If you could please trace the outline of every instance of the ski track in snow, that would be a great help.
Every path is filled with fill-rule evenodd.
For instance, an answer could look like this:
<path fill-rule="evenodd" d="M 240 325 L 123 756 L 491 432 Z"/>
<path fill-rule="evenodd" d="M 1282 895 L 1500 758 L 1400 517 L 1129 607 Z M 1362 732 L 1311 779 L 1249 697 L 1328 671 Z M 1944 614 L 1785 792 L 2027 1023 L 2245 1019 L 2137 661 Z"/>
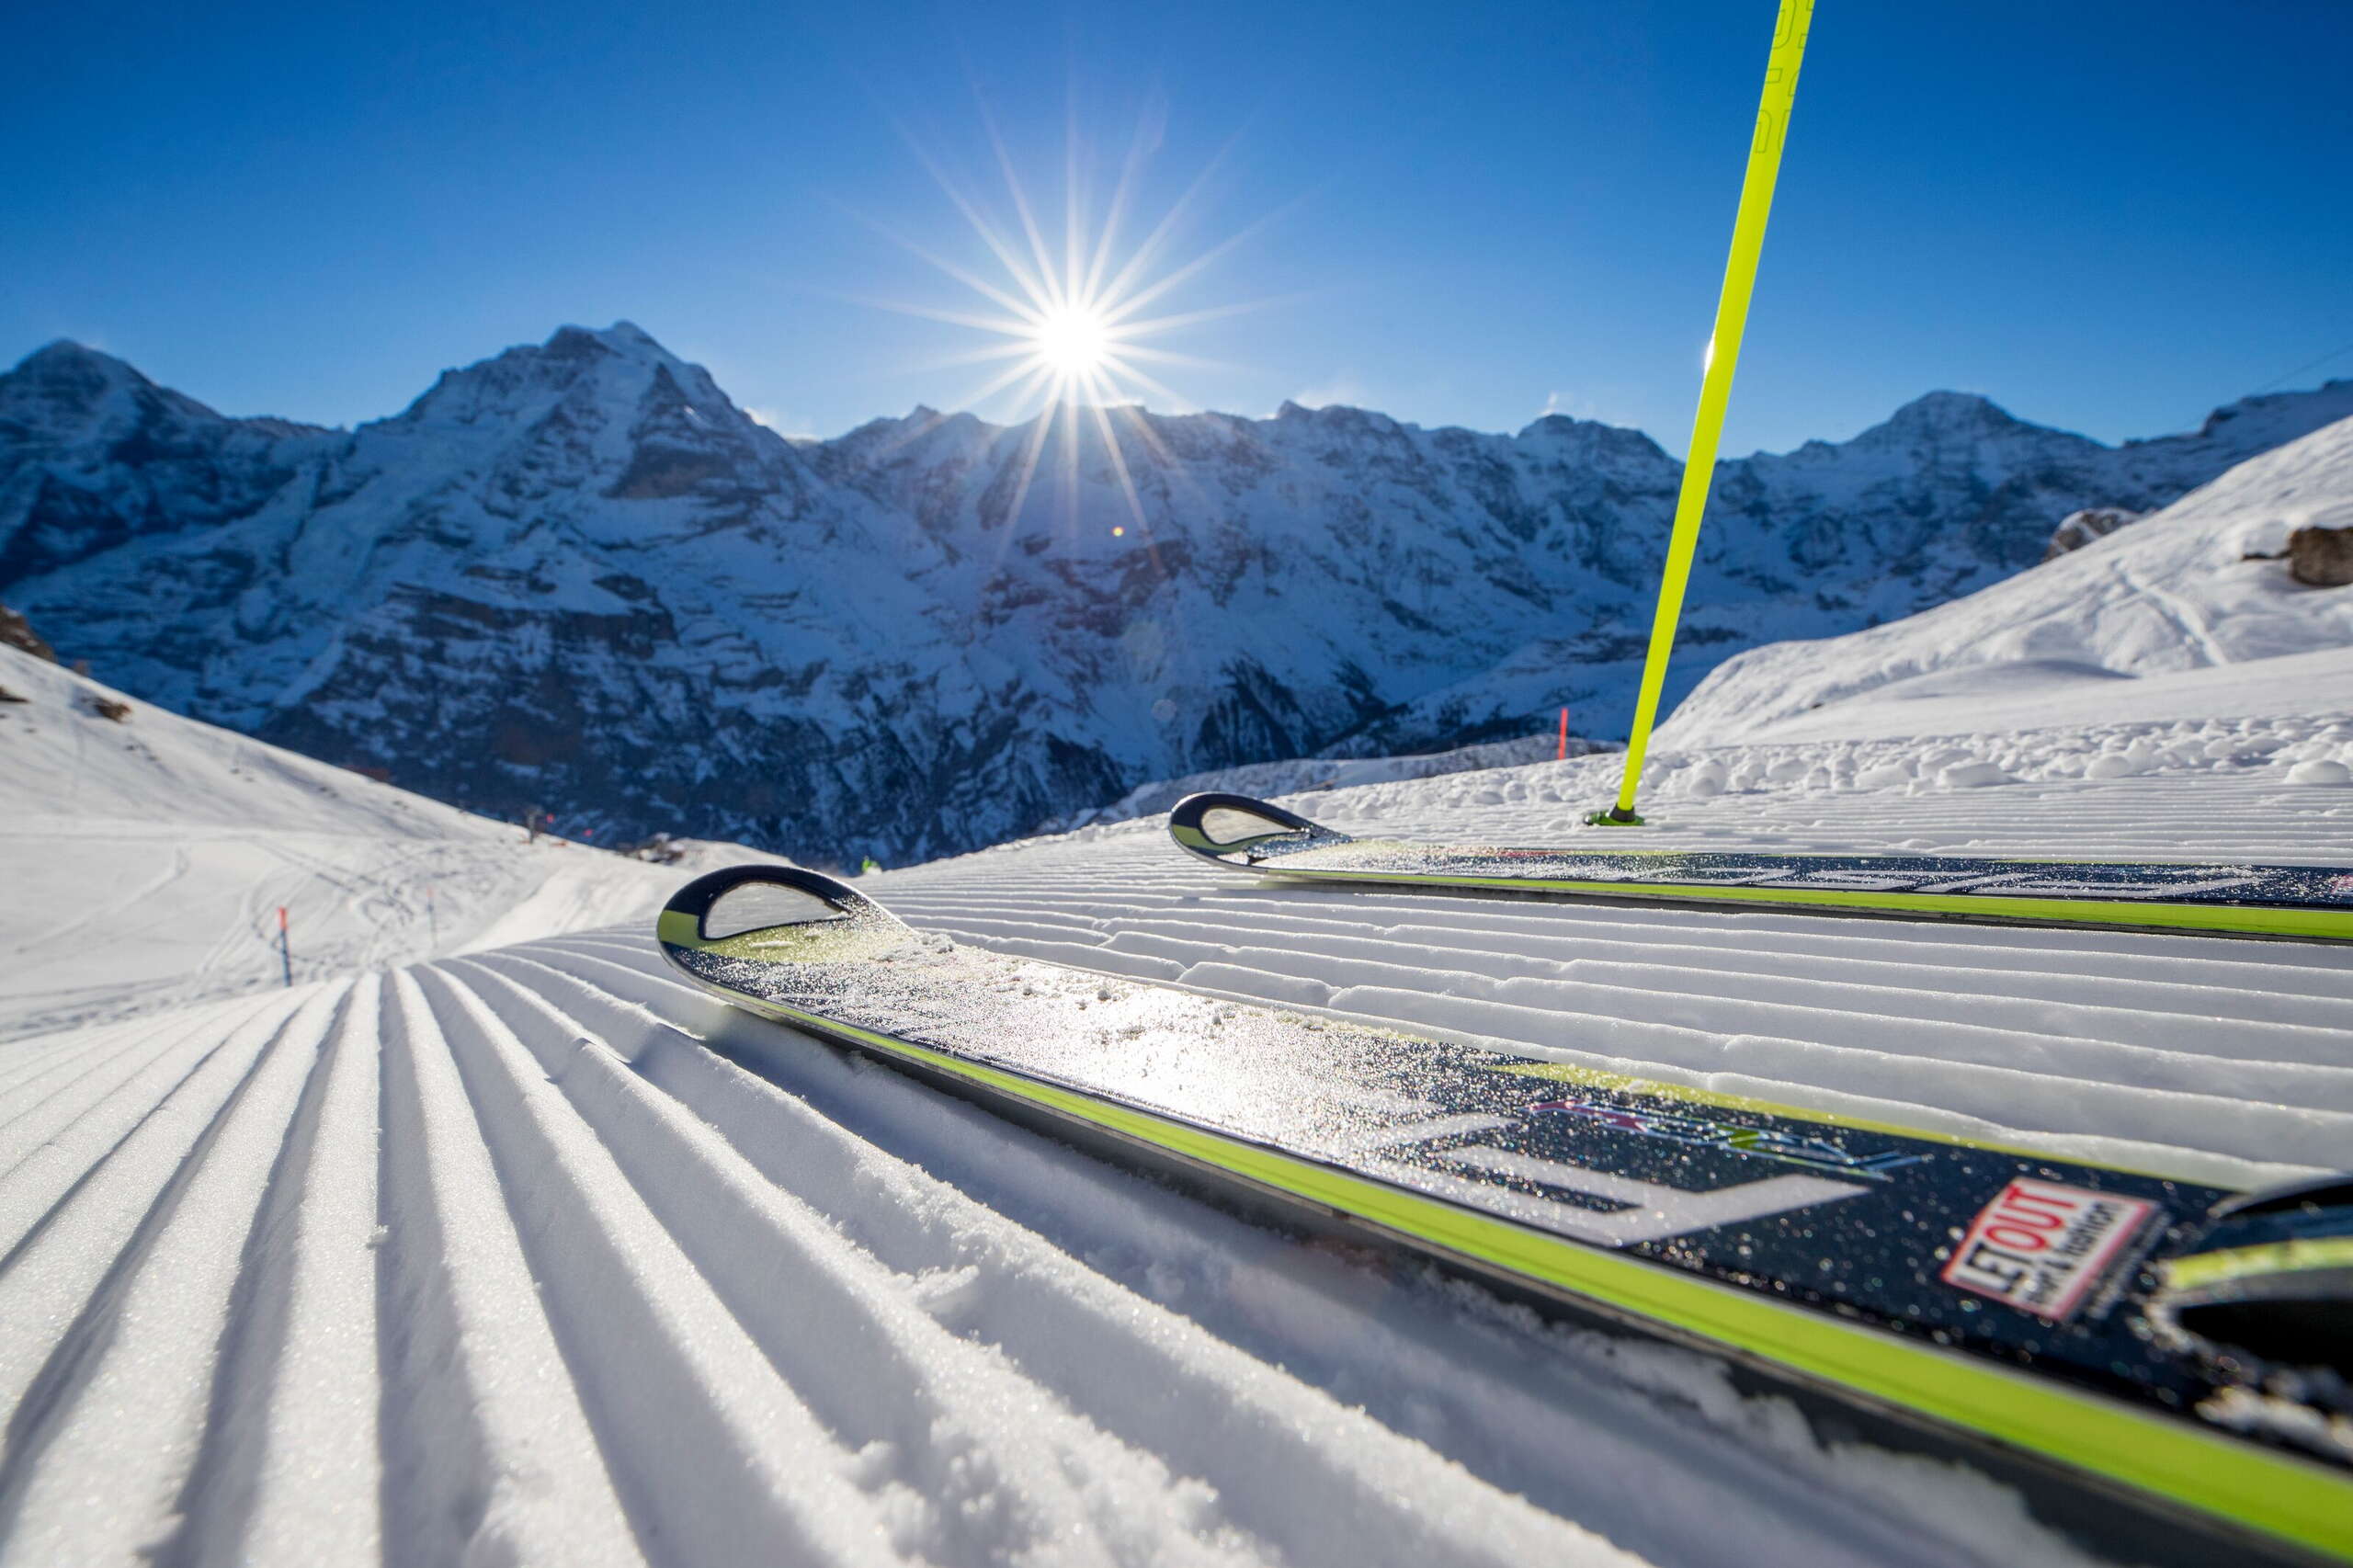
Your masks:
<path fill-rule="evenodd" d="M 0 1559 L 14 1562 L 1280 1563 L 2014 1563 L 2076 1561 L 2000 1487 L 1960 1467 L 1815 1440 L 1785 1403 L 1739 1397 L 1708 1358 L 1546 1324 L 1481 1291 L 1255 1227 L 699 994 L 671 976 L 642 929 L 615 927 L 0 1044 Z M 1128 824 L 870 879 L 875 894 L 914 923 L 996 950 L 1493 1041 L 1505 1048 L 2239 1185 L 2342 1163 L 2353 1141 L 2353 951 L 2318 946 L 1279 887 L 1187 862 L 1152 824 Z M 2353 820 L 2330 791 L 2209 777 L 2072 780 L 1959 792 L 1774 792 L 1682 801 L 1656 841 L 2018 853 L 2208 853 L 2353 863 Z M 1461 840 L 1546 839 L 1609 777 L 1606 758 L 1293 799 L 1336 826 Z"/>
<path fill-rule="evenodd" d="M 0 905 L 0 1040 L 165 1011 L 276 985 L 288 961 L 297 981 L 320 979 L 649 915 L 678 878 L 667 869 L 550 838 L 529 841 L 521 830 L 137 702 L 121 723 L 101 716 L 95 704 L 120 694 L 14 649 L 0 646 L 0 675 L 23 701 L 0 704 L 0 876 L 11 896 Z M 735 847 L 691 842 L 676 846 L 698 859 Z M 290 912 L 290 955 L 281 949 L 277 913 Z"/>

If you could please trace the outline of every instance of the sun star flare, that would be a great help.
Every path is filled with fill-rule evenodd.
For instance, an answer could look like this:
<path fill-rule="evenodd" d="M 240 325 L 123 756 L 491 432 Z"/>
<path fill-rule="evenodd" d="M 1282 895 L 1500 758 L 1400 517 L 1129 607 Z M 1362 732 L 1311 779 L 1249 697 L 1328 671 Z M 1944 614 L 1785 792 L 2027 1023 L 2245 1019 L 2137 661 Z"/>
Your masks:
<path fill-rule="evenodd" d="M 1226 369 L 1142 341 L 1274 302 L 1265 299 L 1170 312 L 1163 303 L 1259 227 L 1252 224 L 1183 261 L 1169 255 L 1209 182 L 1216 159 L 1151 227 L 1133 222 L 1137 181 L 1156 135 L 1142 125 L 1106 204 L 1091 212 L 1083 170 L 1086 162 L 1074 131 L 1065 162 L 1061 233 L 1052 240 L 1016 169 L 1015 160 L 984 111 L 983 120 L 1011 211 L 998 215 L 910 136 L 907 141 L 995 265 L 978 267 L 893 233 L 898 244 L 986 302 L 982 311 L 873 301 L 878 305 L 989 335 L 994 341 L 938 361 L 938 365 L 992 365 L 984 381 L 958 402 L 968 409 L 1009 401 L 1029 423 L 1013 509 L 1020 509 L 1053 428 L 1063 430 L 1059 464 L 1073 522 L 1077 524 L 1081 431 L 1092 428 L 1131 522 L 1149 542 L 1150 521 L 1131 458 L 1141 453 L 1163 475 L 1183 484 L 1182 470 L 1142 410 L 1146 394 L 1170 412 L 1183 413 L 1190 401 L 1148 373 L 1142 364 Z"/>

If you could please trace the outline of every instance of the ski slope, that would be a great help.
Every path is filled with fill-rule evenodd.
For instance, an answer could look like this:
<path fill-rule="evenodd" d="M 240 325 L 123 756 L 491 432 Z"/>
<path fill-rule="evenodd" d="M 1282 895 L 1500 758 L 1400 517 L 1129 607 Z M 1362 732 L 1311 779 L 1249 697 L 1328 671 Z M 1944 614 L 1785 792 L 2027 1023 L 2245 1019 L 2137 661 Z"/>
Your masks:
<path fill-rule="evenodd" d="M 677 880 L 676 872 L 551 837 L 527 843 L 525 832 L 148 705 L 12 648 L 0 647 L 0 687 L 24 700 L 0 703 L 0 864 L 8 895 L 0 901 L 0 1038 L 176 1006 L 282 983 L 277 909 L 288 908 L 296 981 L 369 970 L 580 927 L 647 917 Z M 687 864 L 759 857 L 735 846 L 686 845 Z M 128 704 L 119 721 L 99 711 L 98 702 Z"/>
<path fill-rule="evenodd" d="M 0 1043 L 0 1558 L 14 1562 L 1031 1562 L 2009 1564 L 2084 1561 L 1994 1484 L 1960 1468 L 1814 1439 L 1788 1406 L 1737 1398 L 1713 1362 L 1543 1324 L 1465 1286 L 1388 1276 L 1344 1251 L 1300 1246 L 707 999 L 671 978 L 636 922 Z M 1490 1041 L 1532 1057 L 1623 1069 L 2239 1185 L 2341 1165 L 2353 1142 L 2353 949 L 2195 937 L 2017 930 L 1279 888 L 1189 862 L 1147 820 L 993 850 L 862 883 L 913 923 L 992 949 Z M 1739 748 L 1662 774 L 1723 763 L 1743 790 L 1662 798 L 1660 840 L 1981 852 L 2204 853 L 2353 865 L 2353 789 L 2290 784 L 2278 754 L 2310 738 L 2115 777 L 1837 787 L 1844 742 Z M 1550 836 L 1609 790 L 1608 756 L 1291 798 L 1340 828 L 1464 839 Z M 2061 731 L 1998 737 L 2018 774 L 2085 741 Z"/>
<path fill-rule="evenodd" d="M 2234 667 L 2254 687 L 2267 670 L 2288 681 L 2282 657 L 2314 654 L 2331 673 L 2329 692 L 2274 688 L 2237 713 L 2347 712 L 2346 650 L 2353 645 L 2353 593 L 2297 583 L 2279 556 L 2298 528 L 2353 528 L 2353 419 L 2343 419 L 2239 464 L 2158 513 L 2067 554 L 1924 612 L 1839 638 L 1777 643 L 1738 653 L 1714 668 L 1658 732 L 1664 744 L 1882 733 L 1930 733 L 1952 714 L 1904 716 L 1917 700 L 1970 696 L 1999 714 L 2007 699 L 2033 703 L 2069 697 L 2084 709 L 2119 703 L 2141 716 L 2174 718 L 2213 714 L 2215 687 L 2185 677 Z M 1996 718 L 2003 728 L 2027 728 L 2054 721 L 2028 711 Z"/>

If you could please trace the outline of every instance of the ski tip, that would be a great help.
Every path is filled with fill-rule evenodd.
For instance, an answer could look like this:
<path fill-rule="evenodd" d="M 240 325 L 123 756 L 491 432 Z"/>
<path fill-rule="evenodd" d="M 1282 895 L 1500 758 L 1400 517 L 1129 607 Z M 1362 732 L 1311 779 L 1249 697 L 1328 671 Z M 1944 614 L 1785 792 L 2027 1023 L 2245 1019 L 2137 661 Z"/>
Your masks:
<path fill-rule="evenodd" d="M 2185 1344 L 2215 1363 L 2231 1381 L 2274 1393 L 2292 1384 L 2338 1423 L 2353 1422 L 2353 1175 L 2342 1174 L 2232 1197 L 2211 1208 L 2203 1233 L 2157 1265 L 2160 1286 L 2150 1304 L 2150 1317 L 2164 1339 Z M 2339 1438 L 2336 1452 L 2353 1458 L 2353 1445 Z"/>
<path fill-rule="evenodd" d="M 1189 795 L 1171 808 L 1168 831 L 1182 848 L 1224 866 L 1253 862 L 1269 849 L 1347 842 L 1346 836 L 1275 805 L 1245 796 L 1214 791 Z"/>
<path fill-rule="evenodd" d="M 762 864 L 728 868 L 696 878 L 673 893 L 657 917 L 657 938 L 667 947 L 748 957 L 816 956 L 815 949 L 842 947 L 847 934 L 870 935 L 879 929 L 904 932 L 904 923 L 856 889 L 824 873 L 782 865 Z"/>

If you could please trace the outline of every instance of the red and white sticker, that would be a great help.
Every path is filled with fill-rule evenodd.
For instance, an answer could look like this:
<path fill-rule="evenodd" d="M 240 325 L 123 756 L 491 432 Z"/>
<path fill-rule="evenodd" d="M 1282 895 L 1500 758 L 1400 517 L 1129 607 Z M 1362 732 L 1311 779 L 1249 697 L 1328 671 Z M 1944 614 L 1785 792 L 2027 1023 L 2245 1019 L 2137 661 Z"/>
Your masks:
<path fill-rule="evenodd" d="M 1977 1215 L 1939 1277 L 1945 1281 L 2055 1323 L 2072 1316 L 2131 1243 L 2156 1205 L 2145 1200 L 2029 1178 L 2017 1178 Z"/>

